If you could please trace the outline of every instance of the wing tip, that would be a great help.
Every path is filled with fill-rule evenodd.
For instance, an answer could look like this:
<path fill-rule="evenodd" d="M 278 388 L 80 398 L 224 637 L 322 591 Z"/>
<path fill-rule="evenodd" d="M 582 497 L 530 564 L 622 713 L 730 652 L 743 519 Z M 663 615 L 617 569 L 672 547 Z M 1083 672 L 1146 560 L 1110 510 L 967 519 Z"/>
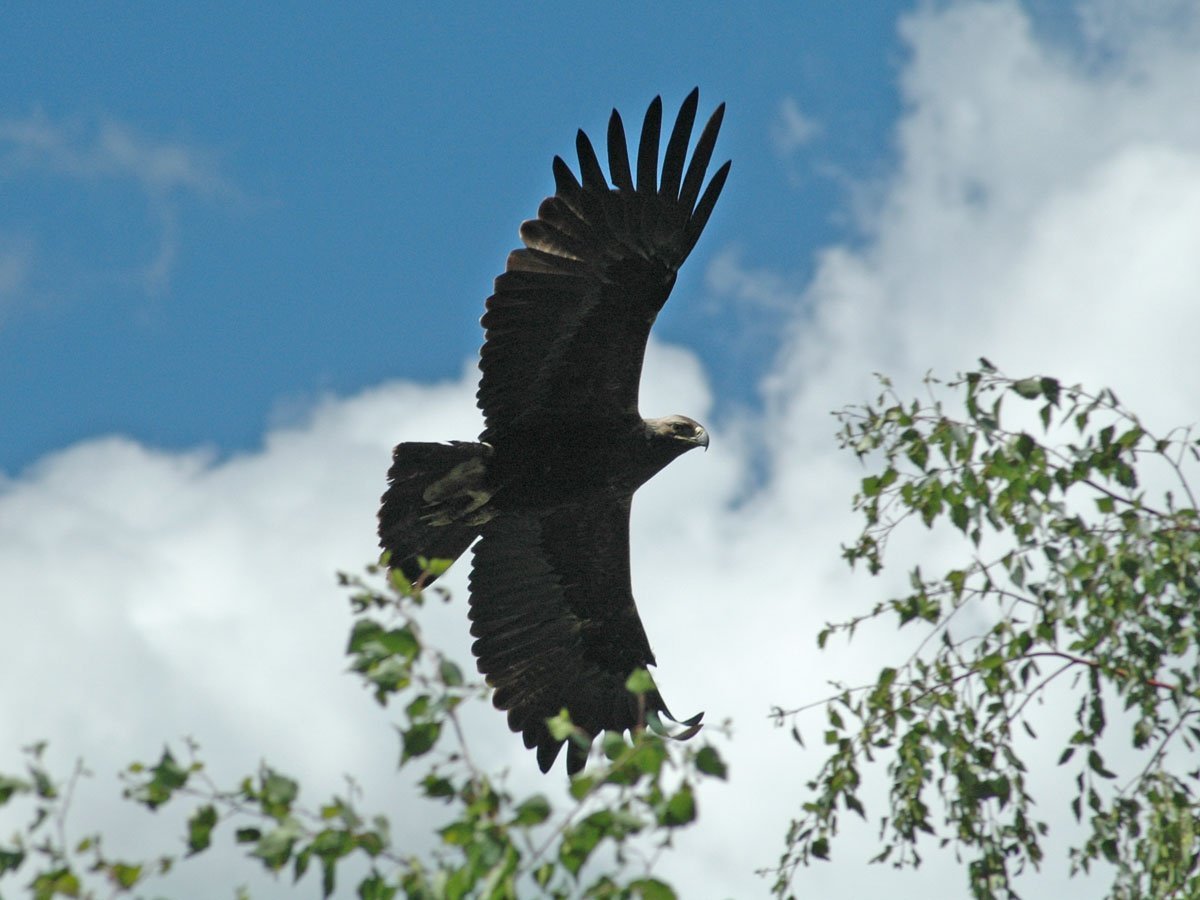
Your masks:
<path fill-rule="evenodd" d="M 636 190 L 647 195 L 657 193 L 658 171 L 658 155 L 662 118 L 662 102 L 661 95 L 656 95 L 649 105 L 644 118 L 640 136 L 637 158 L 637 177 Z"/>
<path fill-rule="evenodd" d="M 542 773 L 548 773 L 553 766 L 565 741 L 561 740 L 556 740 L 547 733 L 544 737 L 536 742 L 536 755 L 538 766 Z"/>
<path fill-rule="evenodd" d="M 585 188 L 596 190 L 608 190 L 609 186 L 600 165 L 594 148 L 588 136 L 582 129 L 578 129 L 576 137 L 576 149 L 580 164 L 580 172 L 582 183 Z"/>

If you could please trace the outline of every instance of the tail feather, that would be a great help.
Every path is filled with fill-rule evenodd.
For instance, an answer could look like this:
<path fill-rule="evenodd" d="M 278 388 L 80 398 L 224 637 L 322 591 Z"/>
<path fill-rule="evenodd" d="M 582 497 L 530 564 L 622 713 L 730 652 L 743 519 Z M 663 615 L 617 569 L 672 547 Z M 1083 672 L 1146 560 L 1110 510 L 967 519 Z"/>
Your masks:
<path fill-rule="evenodd" d="M 488 444 L 469 442 L 432 443 L 412 442 L 397 445 L 393 452 L 393 462 L 389 472 L 389 487 L 382 497 L 379 519 L 380 546 L 390 553 L 389 567 L 401 570 L 407 579 L 414 582 L 424 573 L 418 559 L 456 559 L 469 547 L 492 514 L 488 504 L 491 496 L 486 484 L 486 463 L 493 449 Z M 427 577 L 423 583 L 427 585 L 435 579 Z"/>

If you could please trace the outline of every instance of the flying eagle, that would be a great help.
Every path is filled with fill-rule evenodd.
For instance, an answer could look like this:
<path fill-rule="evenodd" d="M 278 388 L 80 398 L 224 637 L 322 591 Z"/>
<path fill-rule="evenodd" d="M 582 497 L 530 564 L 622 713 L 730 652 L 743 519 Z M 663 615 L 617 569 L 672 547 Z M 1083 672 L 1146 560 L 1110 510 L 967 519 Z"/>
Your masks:
<path fill-rule="evenodd" d="M 704 427 L 684 415 L 644 420 L 638 410 L 639 383 L 649 331 L 711 214 L 729 172 L 728 161 L 703 185 L 725 108 L 719 105 L 701 132 L 688 163 L 687 150 L 697 109 L 698 89 L 685 98 L 669 138 L 658 177 L 662 99 L 649 104 L 633 169 L 621 118 L 614 109 L 608 125 L 609 186 L 588 136 L 577 133 L 580 180 L 558 156 L 553 161 L 555 192 L 519 230 L 525 248 L 513 250 L 486 303 L 477 400 L 486 424 L 477 442 L 403 443 L 396 446 L 379 517 L 379 536 L 390 563 L 414 582 L 422 573 L 418 559 L 457 559 L 475 540 L 469 590 L 473 653 L 513 731 L 520 732 L 545 773 L 564 744 L 552 736 L 545 722 L 565 708 L 574 724 L 590 736 L 640 727 L 647 711 L 671 715 L 657 690 L 639 700 L 625 688 L 632 671 L 656 663 L 631 594 L 629 511 L 634 491 L 678 456 L 710 442 Z M 569 774 L 582 769 L 588 750 L 572 742 L 566 755 Z"/>

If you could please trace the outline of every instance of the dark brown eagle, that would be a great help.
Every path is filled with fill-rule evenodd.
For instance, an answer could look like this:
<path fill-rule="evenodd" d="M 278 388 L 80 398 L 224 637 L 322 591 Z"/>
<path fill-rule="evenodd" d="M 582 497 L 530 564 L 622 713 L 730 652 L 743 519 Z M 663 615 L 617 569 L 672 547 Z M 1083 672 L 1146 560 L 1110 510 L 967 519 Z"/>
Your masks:
<path fill-rule="evenodd" d="M 704 427 L 684 415 L 644 420 L 638 410 L 639 383 L 649 331 L 713 210 L 731 165 L 723 164 L 705 188 L 704 180 L 723 116 L 723 103 L 706 123 L 687 162 L 687 150 L 697 109 L 698 89 L 683 101 L 658 174 L 662 102 L 655 97 L 644 118 L 634 171 L 628 156 L 623 121 L 614 109 L 608 126 L 609 185 L 587 135 L 577 132 L 580 180 L 558 156 L 553 162 L 556 191 L 519 230 L 525 248 L 513 251 L 486 304 L 477 401 L 486 422 L 478 442 L 404 443 L 396 446 L 379 517 L 379 537 L 392 565 L 414 582 L 422 575 L 418 559 L 457 559 L 474 541 L 469 618 L 479 670 L 494 689 L 493 702 L 548 772 L 564 742 L 553 738 L 545 722 L 565 708 L 573 723 L 589 735 L 640 727 L 648 711 L 671 715 L 657 690 L 645 695 L 642 705 L 625 687 L 630 673 L 655 662 L 631 592 L 629 535 L 630 503 L 636 489 L 679 455 L 710 442 Z M 571 743 L 566 757 L 569 774 L 581 769 L 587 748 Z"/>

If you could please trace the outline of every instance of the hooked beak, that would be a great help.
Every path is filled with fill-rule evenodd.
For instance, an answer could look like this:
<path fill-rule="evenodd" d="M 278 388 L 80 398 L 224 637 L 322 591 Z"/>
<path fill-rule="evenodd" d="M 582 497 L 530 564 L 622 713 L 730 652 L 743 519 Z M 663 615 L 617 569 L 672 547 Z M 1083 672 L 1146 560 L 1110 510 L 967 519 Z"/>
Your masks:
<path fill-rule="evenodd" d="M 695 438 L 695 440 L 706 452 L 709 447 L 709 443 L 710 441 L 708 432 L 702 426 Z"/>

